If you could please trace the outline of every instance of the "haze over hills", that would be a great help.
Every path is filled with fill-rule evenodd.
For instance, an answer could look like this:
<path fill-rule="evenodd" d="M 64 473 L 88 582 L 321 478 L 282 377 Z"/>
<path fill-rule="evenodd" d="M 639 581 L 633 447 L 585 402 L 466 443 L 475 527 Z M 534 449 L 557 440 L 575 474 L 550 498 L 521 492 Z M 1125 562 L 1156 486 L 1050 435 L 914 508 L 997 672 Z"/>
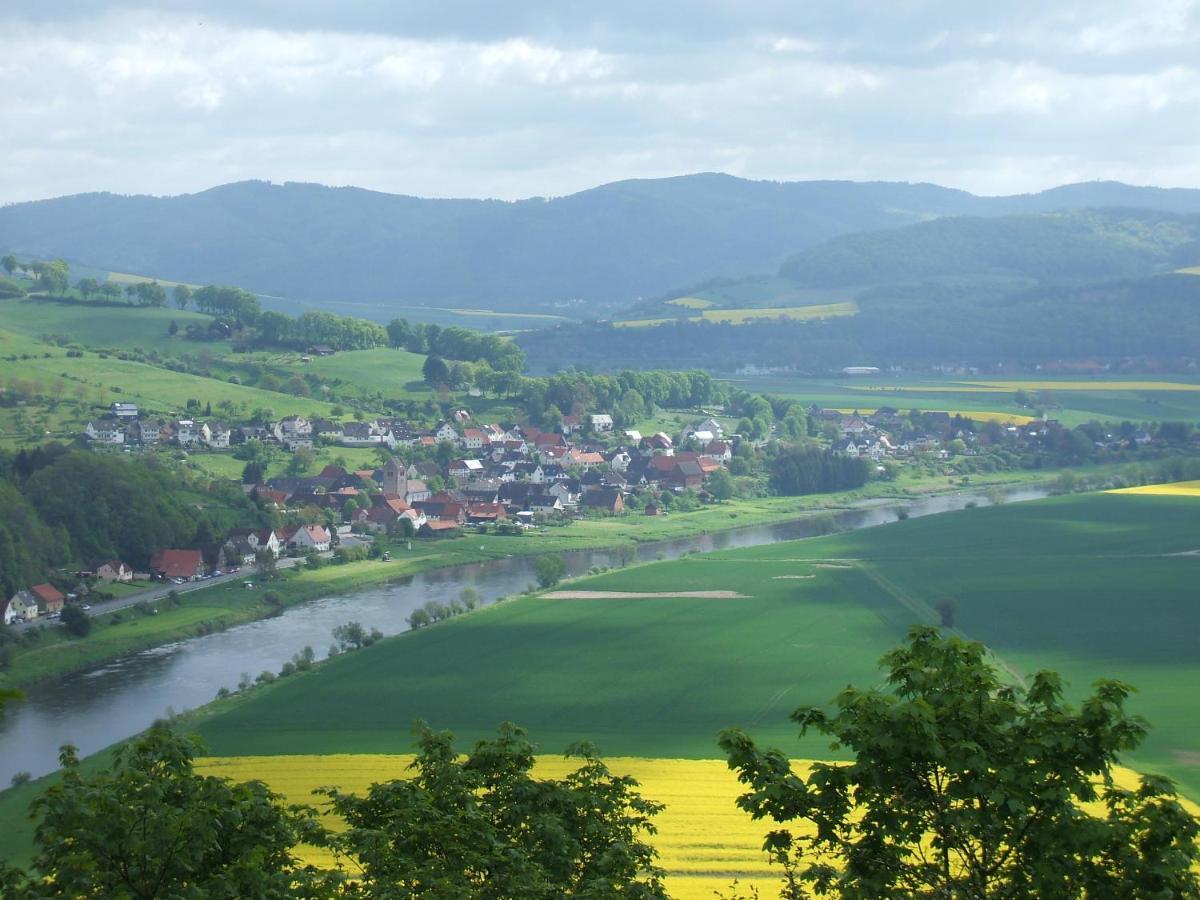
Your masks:
<path fill-rule="evenodd" d="M 357 189 L 294 183 L 240 182 L 189 195 L 162 197 L 85 194 L 0 207 L 0 249 L 34 257 L 63 257 L 75 263 L 181 281 L 235 284 L 258 292 L 303 300 L 346 300 L 390 306 L 470 306 L 504 310 L 543 311 L 567 303 L 576 315 L 602 316 L 677 286 L 716 276 L 741 276 L 777 270 L 787 259 L 841 235 L 906 226 L 945 216 L 1003 216 L 1069 208 L 1127 206 L 1178 214 L 1200 213 L 1200 190 L 1133 187 L 1117 183 L 1077 183 L 1030 195 L 983 197 L 930 184 L 748 181 L 719 173 L 618 182 L 559 198 L 516 201 L 424 199 Z"/>

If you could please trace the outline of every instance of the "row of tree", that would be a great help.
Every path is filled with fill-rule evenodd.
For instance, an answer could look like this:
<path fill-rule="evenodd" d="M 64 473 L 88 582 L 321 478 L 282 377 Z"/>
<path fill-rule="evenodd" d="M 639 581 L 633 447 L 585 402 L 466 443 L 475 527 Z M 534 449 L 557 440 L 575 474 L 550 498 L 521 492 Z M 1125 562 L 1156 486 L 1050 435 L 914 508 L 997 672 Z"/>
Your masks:
<path fill-rule="evenodd" d="M 386 327 L 389 343 L 394 347 L 453 360 L 472 362 L 486 362 L 492 370 L 511 372 L 523 372 L 525 361 L 524 352 L 512 341 L 498 335 L 475 331 L 455 326 L 443 327 L 430 323 L 410 323 L 404 318 L 394 318 Z"/>

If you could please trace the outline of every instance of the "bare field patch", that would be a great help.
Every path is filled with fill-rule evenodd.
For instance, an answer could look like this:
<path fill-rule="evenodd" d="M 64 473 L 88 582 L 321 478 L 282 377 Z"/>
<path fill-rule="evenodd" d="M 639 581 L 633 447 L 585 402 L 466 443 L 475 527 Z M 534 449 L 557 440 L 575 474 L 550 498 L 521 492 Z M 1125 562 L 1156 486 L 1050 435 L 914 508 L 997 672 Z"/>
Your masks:
<path fill-rule="evenodd" d="M 722 590 L 667 592 L 647 592 L 563 590 L 550 592 L 542 595 L 543 599 L 574 599 L 579 600 L 602 599 L 647 599 L 670 598 L 729 599 L 753 599 L 736 591 Z"/>

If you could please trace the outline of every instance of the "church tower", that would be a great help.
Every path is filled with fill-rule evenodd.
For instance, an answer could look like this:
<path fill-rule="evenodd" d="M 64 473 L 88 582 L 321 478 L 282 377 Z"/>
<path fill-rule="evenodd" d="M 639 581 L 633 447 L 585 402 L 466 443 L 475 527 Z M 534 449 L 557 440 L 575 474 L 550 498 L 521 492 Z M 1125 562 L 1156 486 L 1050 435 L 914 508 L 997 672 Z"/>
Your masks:
<path fill-rule="evenodd" d="M 403 461 L 397 457 L 392 457 L 383 468 L 382 489 L 385 494 L 395 494 L 402 498 L 407 496 L 407 482 L 406 467 Z"/>

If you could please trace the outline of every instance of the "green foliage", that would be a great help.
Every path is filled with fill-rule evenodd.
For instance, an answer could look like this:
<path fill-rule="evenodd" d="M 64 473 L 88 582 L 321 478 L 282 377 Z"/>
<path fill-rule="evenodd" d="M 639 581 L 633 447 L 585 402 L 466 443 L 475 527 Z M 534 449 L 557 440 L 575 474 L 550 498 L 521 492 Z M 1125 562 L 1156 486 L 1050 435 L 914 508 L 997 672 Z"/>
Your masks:
<path fill-rule="evenodd" d="M 294 861 L 291 847 L 317 830 L 314 812 L 286 806 L 260 782 L 233 784 L 222 779 L 194 774 L 193 760 L 200 748 L 195 740 L 178 736 L 162 725 L 115 751 L 113 766 L 95 775 L 83 775 L 72 747 L 63 748 L 63 778 L 34 801 L 33 812 L 37 819 L 35 868 L 39 875 L 17 896 L 86 898 L 147 897 L 277 898 L 313 895 L 320 878 Z"/>
<path fill-rule="evenodd" d="M 331 789 L 321 791 L 348 826 L 345 831 L 325 833 L 325 845 L 350 858 L 360 868 L 362 896 L 415 896 L 437 898 L 557 898 L 561 897 L 666 898 L 661 871 L 654 866 L 655 852 L 642 838 L 655 832 L 651 819 L 663 807 L 638 795 L 636 780 L 612 775 L 589 746 L 572 747 L 567 756 L 581 759 L 581 767 L 561 780 L 533 778 L 534 749 L 517 726 L 503 724 L 494 740 L 480 742 L 465 759 L 456 754 L 450 733 L 436 733 L 421 723 L 413 777 L 374 785 L 361 797 Z"/>
<path fill-rule="evenodd" d="M 396 318 L 387 325 L 388 339 L 393 347 L 403 348 L 415 353 L 424 353 L 453 360 L 486 363 L 493 369 L 500 371 L 519 372 L 523 370 L 525 358 L 519 347 L 512 342 L 498 335 L 484 333 L 454 326 L 444 327 L 432 324 L 410 324 L 406 319 Z"/>
<path fill-rule="evenodd" d="M 1200 237 L 1200 218 L 1127 209 L 1123 210 L 1086 210 L 994 218 L 948 217 L 901 228 L 846 235 L 801 252 L 784 263 L 779 274 L 803 286 L 827 287 L 906 282 L 953 276 L 1013 276 L 1061 281 L 1076 279 L 1088 280 L 1145 275 L 1186 262 L 1184 258 L 1173 264 L 1175 250 L 1193 245 Z"/>
<path fill-rule="evenodd" d="M 547 554 L 537 557 L 534 563 L 534 573 L 540 587 L 544 589 L 554 586 L 560 581 L 566 571 L 566 561 L 560 554 Z"/>
<path fill-rule="evenodd" d="M 425 382 L 430 385 L 435 386 L 447 383 L 450 377 L 450 370 L 444 360 L 435 355 L 429 355 L 422 366 L 422 375 Z"/>
<path fill-rule="evenodd" d="M 153 553 L 164 547 L 190 546 L 198 521 L 207 523 L 179 494 L 177 477 L 164 470 L 153 468 L 142 459 L 126 459 L 77 450 L 60 457 L 56 462 L 32 474 L 23 486 L 23 492 L 30 500 L 43 520 L 65 530 L 73 558 L 81 560 L 117 557 L 138 568 L 144 567 Z"/>
<path fill-rule="evenodd" d="M 0 593 L 6 600 L 18 591 L 45 580 L 45 574 L 55 566 L 66 562 L 71 554 L 64 535 L 47 525 L 41 518 L 34 504 L 20 492 L 15 485 L 0 480 L 0 508 L 5 512 L 0 517 Z"/>
<path fill-rule="evenodd" d="M 65 605 L 61 613 L 61 621 L 63 625 L 72 636 L 79 637 L 86 637 L 92 630 L 92 619 L 78 604 L 70 603 Z"/>
<path fill-rule="evenodd" d="M 845 897 L 914 896 L 992 897 L 996 896 L 1197 897 L 1200 885 L 1192 868 L 1200 853 L 1196 840 L 1200 827 L 1178 802 L 1169 780 L 1145 776 L 1136 791 L 1120 790 L 1111 779 L 1121 753 L 1138 747 L 1146 725 L 1125 711 L 1128 686 L 1103 680 L 1078 711 L 1063 702 L 1061 678 L 1050 672 L 1037 673 L 1026 690 L 1001 683 L 981 644 L 943 638 L 931 627 L 913 628 L 907 644 L 883 657 L 889 690 L 847 688 L 834 700 L 836 712 L 804 707 L 792 714 L 803 734 L 811 728 L 853 753 L 849 765 L 815 763 L 807 779 L 792 772 L 784 752 L 760 750 L 742 730 L 723 731 L 719 744 L 748 790 L 737 803 L 751 815 L 783 825 L 769 834 L 764 847 L 786 873 L 788 899 L 816 895 Z M 1107 817 L 1090 815 L 1080 805 L 1102 801 Z M 804 822 L 814 828 L 797 833 L 788 827 Z"/>
<path fill-rule="evenodd" d="M 770 487 L 775 493 L 788 496 L 815 493 L 823 493 L 856 488 L 866 483 L 869 473 L 869 465 L 865 459 L 831 452 L 814 446 L 807 446 L 783 451 L 770 462 Z"/>

